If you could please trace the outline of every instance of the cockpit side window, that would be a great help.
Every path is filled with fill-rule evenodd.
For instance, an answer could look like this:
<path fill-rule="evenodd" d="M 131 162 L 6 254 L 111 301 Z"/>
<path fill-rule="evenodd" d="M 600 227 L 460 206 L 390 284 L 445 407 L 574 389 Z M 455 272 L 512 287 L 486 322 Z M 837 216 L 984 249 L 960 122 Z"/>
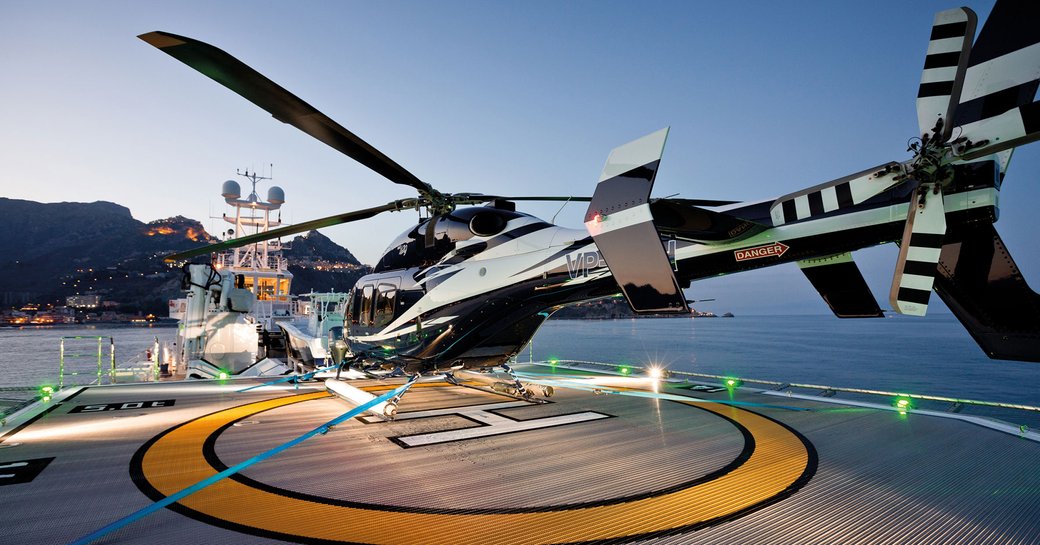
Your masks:
<path fill-rule="evenodd" d="M 359 325 L 367 327 L 372 324 L 373 297 L 374 293 L 374 289 L 372 285 L 367 285 L 362 288 L 362 294 L 360 300 L 360 312 L 358 313 L 357 318 Z"/>
<path fill-rule="evenodd" d="M 375 299 L 374 318 L 372 323 L 372 327 L 381 328 L 389 324 L 393 319 L 396 306 L 396 300 L 397 288 L 389 284 L 379 284 Z"/>

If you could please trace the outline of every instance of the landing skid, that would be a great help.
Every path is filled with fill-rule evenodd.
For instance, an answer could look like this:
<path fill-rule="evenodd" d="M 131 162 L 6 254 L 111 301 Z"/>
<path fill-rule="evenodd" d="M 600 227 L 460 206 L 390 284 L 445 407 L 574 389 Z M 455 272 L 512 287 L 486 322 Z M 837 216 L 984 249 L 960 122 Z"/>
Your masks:
<path fill-rule="evenodd" d="M 526 396 L 521 395 L 513 390 L 503 389 L 499 389 L 492 387 L 471 384 L 467 384 L 459 382 L 453 385 L 465 388 L 475 389 L 484 392 L 507 396 L 517 400 L 540 404 L 549 403 L 547 399 L 541 398 L 534 395 L 529 392 Z"/>
<path fill-rule="evenodd" d="M 498 374 L 463 370 L 445 373 L 445 380 L 453 385 L 477 389 L 511 397 L 520 400 L 538 403 L 546 403 L 546 398 L 552 397 L 555 391 L 552 386 L 547 386 L 528 384 L 523 383 L 508 365 L 502 365 L 503 369 L 508 373 L 508 378 L 497 375 Z M 469 384 L 465 381 L 481 383 L 480 385 Z"/>
<path fill-rule="evenodd" d="M 367 405 L 365 412 L 385 418 L 392 421 L 398 412 L 398 406 L 410 387 L 416 383 L 420 376 L 418 373 L 411 377 L 405 385 L 399 388 L 397 394 L 384 401 L 373 404 L 371 403 L 375 396 L 342 380 L 334 379 L 329 379 L 325 381 L 326 388 L 328 392 L 348 402 L 359 406 Z"/>

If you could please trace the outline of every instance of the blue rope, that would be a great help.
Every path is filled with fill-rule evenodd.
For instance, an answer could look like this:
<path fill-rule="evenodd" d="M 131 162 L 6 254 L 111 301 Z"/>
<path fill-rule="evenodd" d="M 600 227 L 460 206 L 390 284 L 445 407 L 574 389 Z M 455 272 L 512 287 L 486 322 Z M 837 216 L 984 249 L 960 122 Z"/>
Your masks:
<path fill-rule="evenodd" d="M 418 374 L 404 385 L 373 399 L 314 429 L 292 440 L 238 464 L 184 489 L 108 525 L 92 533 L 73 541 L 69 545 L 85 545 L 115 530 L 119 529 L 145 517 L 213 484 L 230 476 L 258 462 L 262 461 L 288 449 L 316 435 L 327 433 L 329 429 L 379 404 L 404 393 L 415 381 Z"/>

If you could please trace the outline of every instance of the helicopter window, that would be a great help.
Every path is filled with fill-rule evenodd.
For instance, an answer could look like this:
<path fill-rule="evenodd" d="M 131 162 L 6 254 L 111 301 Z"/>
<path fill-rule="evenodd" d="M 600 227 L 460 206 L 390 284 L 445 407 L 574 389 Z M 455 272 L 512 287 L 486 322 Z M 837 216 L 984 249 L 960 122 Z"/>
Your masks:
<path fill-rule="evenodd" d="M 349 311 L 351 323 L 355 324 L 359 324 L 359 318 L 361 314 L 361 308 L 363 296 L 362 295 L 362 291 L 360 286 L 355 286 L 351 296 Z"/>
<path fill-rule="evenodd" d="M 384 327 L 392 321 L 394 314 L 397 290 L 395 286 L 388 284 L 380 284 L 376 296 L 374 317 L 371 325 L 374 327 Z"/>
<path fill-rule="evenodd" d="M 374 291 L 372 285 L 367 285 L 362 288 L 361 307 L 358 317 L 359 325 L 364 326 L 369 326 L 372 322 L 373 293 Z"/>
<path fill-rule="evenodd" d="M 435 226 L 435 242 L 444 245 L 455 242 L 467 240 L 474 235 L 469 229 L 468 219 L 459 217 L 453 214 L 451 214 L 440 217 Z"/>

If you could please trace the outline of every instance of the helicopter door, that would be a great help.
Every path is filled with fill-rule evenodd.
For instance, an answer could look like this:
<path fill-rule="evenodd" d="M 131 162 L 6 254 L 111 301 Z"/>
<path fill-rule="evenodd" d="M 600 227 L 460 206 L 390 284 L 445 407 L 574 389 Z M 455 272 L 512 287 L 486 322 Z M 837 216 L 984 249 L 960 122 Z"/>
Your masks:
<path fill-rule="evenodd" d="M 355 288 L 352 297 L 351 316 L 349 333 L 354 336 L 361 336 L 374 334 L 391 323 L 398 313 L 398 297 L 400 278 L 396 277 L 372 279 L 370 283 Z"/>
<path fill-rule="evenodd" d="M 396 285 L 385 283 L 380 283 L 376 288 L 374 296 L 372 328 L 377 329 L 381 329 L 388 325 L 393 321 L 396 307 L 397 295 L 398 290 Z"/>
<path fill-rule="evenodd" d="M 369 326 L 371 319 L 372 303 L 374 286 L 370 284 L 362 287 L 355 288 L 353 299 L 353 306 L 351 314 L 351 324 L 364 328 Z"/>

